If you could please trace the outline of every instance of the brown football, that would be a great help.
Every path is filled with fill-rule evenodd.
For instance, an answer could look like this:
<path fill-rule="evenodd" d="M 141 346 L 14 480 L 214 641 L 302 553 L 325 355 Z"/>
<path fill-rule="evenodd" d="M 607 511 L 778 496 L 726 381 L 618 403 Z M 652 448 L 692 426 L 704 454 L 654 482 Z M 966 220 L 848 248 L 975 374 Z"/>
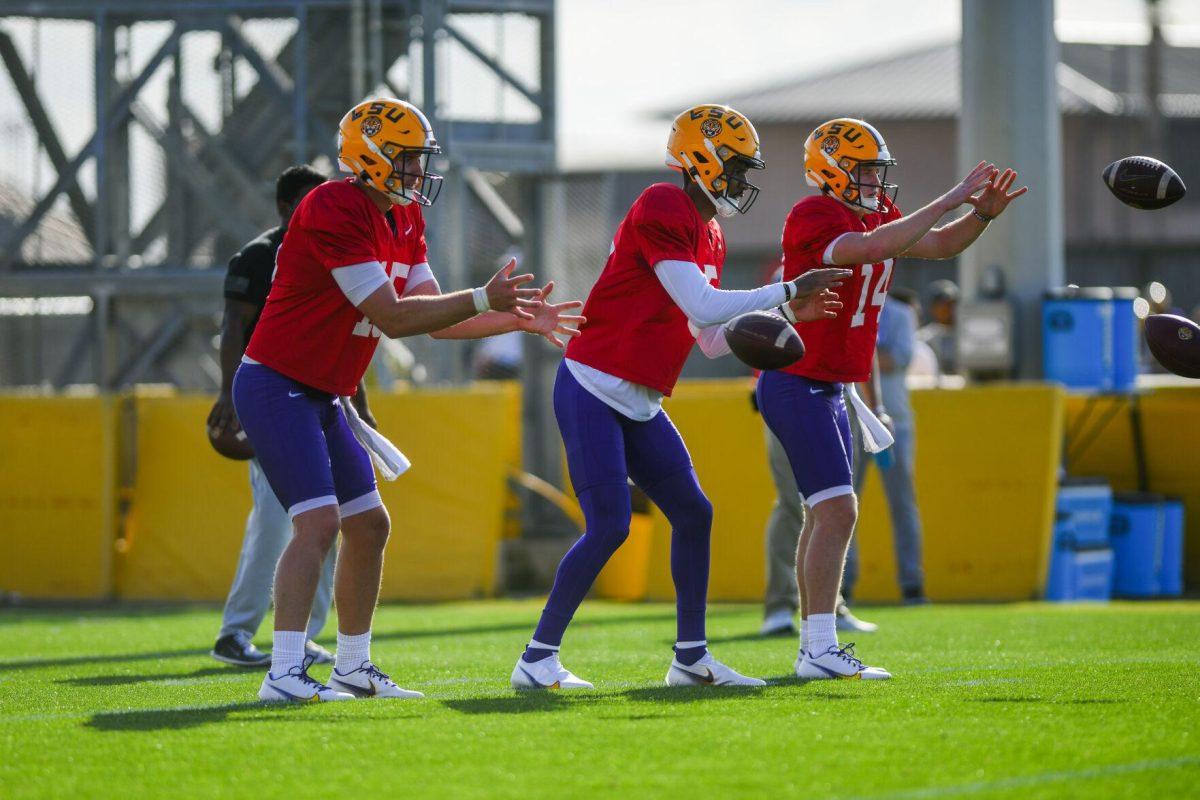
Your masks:
<path fill-rule="evenodd" d="M 254 458 L 255 454 L 245 433 L 239 427 L 235 431 L 232 426 L 228 426 L 218 435 L 214 435 L 214 430 L 210 428 L 207 429 L 208 440 L 215 451 L 224 457 L 240 461 L 248 460 Z"/>
<path fill-rule="evenodd" d="M 792 325 L 780 316 L 763 311 L 754 311 L 738 317 L 726 324 L 726 338 L 733 353 L 744 363 L 758 370 L 772 370 L 787 367 L 802 358 L 805 352 L 803 341 Z"/>
<path fill-rule="evenodd" d="M 1144 333 L 1151 352 L 1161 365 L 1174 374 L 1189 378 L 1200 378 L 1200 326 L 1185 317 L 1168 314 L 1149 315 L 1145 320 Z"/>

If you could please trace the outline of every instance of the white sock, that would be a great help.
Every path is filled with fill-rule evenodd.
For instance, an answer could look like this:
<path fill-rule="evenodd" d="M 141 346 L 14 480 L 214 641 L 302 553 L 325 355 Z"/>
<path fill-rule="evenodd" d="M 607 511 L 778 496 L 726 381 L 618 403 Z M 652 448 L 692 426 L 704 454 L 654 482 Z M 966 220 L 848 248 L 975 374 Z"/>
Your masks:
<path fill-rule="evenodd" d="M 822 654 L 830 648 L 837 645 L 836 624 L 836 614 L 829 613 L 827 614 L 811 614 L 806 621 L 807 625 L 809 652 L 814 656 Z"/>
<path fill-rule="evenodd" d="M 342 673 L 346 673 L 359 668 L 363 662 L 370 660 L 370 648 L 371 632 L 369 631 L 356 635 L 349 635 L 338 632 L 335 660 L 335 669 Z"/>
<path fill-rule="evenodd" d="M 277 677 L 287 674 L 291 668 L 302 665 L 305 655 L 304 646 L 308 635 L 303 631 L 280 631 L 276 630 L 273 635 L 271 674 Z"/>
<path fill-rule="evenodd" d="M 809 652 L 809 634 L 810 626 L 806 618 L 802 618 L 800 622 L 800 648 L 803 654 Z"/>

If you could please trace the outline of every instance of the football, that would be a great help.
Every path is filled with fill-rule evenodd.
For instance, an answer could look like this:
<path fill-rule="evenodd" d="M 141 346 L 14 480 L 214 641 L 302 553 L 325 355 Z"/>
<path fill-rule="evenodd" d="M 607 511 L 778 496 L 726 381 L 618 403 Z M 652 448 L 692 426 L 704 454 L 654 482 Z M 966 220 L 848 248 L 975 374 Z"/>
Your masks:
<path fill-rule="evenodd" d="M 1181 178 L 1170 166 L 1156 159 L 1145 156 L 1131 156 L 1113 162 L 1102 172 L 1102 179 L 1113 195 L 1128 206 L 1145 210 L 1161 209 L 1173 204 L 1185 195 L 1186 188 Z"/>
<path fill-rule="evenodd" d="M 208 439 L 214 450 L 224 457 L 240 461 L 248 460 L 254 458 L 254 452 L 244 431 L 239 428 L 235 431 L 232 427 L 227 427 L 218 435 L 214 435 L 214 429 L 206 428 Z"/>
<path fill-rule="evenodd" d="M 1168 314 L 1149 315 L 1145 321 L 1144 333 L 1150 351 L 1162 366 L 1174 374 L 1189 378 L 1200 378 L 1200 326 L 1188 319 L 1180 316 Z"/>
<path fill-rule="evenodd" d="M 726 324 L 726 339 L 733 354 L 750 367 L 761 370 L 781 369 L 794 363 L 804 356 L 804 343 L 791 324 L 781 317 L 764 311 L 756 311 L 739 316 Z"/>

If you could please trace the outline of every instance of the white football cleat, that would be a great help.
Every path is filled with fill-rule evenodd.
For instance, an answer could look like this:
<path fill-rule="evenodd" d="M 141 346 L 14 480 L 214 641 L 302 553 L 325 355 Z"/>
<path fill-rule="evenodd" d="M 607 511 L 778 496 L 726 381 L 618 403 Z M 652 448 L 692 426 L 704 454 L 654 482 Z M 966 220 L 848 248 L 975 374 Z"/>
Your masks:
<path fill-rule="evenodd" d="M 794 664 L 796 677 L 811 680 L 834 679 L 891 679 L 891 675 L 887 670 L 876 667 L 866 667 L 853 653 L 853 642 L 843 647 L 831 646 L 823 653 L 803 652 Z"/>
<path fill-rule="evenodd" d="M 564 690 L 585 689 L 594 689 L 593 684 L 578 677 L 562 666 L 556 652 L 536 662 L 527 662 L 520 656 L 511 675 L 511 685 L 517 690 L 543 690 L 560 689 Z"/>
<path fill-rule="evenodd" d="M 277 676 L 268 671 L 258 691 L 258 698 L 264 702 L 287 702 L 310 703 L 350 700 L 355 699 L 353 695 L 336 690 L 310 677 L 306 671 L 312 663 L 311 657 L 306 657 L 301 665 L 294 666 L 287 673 Z"/>
<path fill-rule="evenodd" d="M 729 667 L 716 660 L 711 653 L 706 653 L 702 658 L 690 666 L 673 659 L 665 680 L 666 685 L 674 687 L 694 686 L 765 686 L 766 682 L 760 679 L 741 675 Z"/>
<path fill-rule="evenodd" d="M 836 610 L 836 630 L 845 632 L 866 633 L 874 633 L 879 629 L 877 624 L 861 620 L 852 613 L 845 603 L 840 603 Z"/>
<path fill-rule="evenodd" d="M 399 686 L 386 674 L 381 671 L 370 661 L 364 661 L 359 667 L 344 673 L 335 668 L 331 673 L 330 686 L 335 689 L 349 694 L 359 699 L 372 698 L 415 699 L 424 697 L 424 694 L 418 691 L 404 689 Z"/>
<path fill-rule="evenodd" d="M 787 609 L 783 609 L 771 613 L 765 617 L 759 632 L 760 636 L 771 636 L 797 633 L 793 611 Z"/>

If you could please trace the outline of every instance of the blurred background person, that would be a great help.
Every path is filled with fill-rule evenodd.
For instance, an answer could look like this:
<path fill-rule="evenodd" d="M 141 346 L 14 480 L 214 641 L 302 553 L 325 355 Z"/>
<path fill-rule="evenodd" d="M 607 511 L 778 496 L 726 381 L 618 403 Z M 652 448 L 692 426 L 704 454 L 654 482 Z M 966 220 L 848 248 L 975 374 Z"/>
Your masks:
<path fill-rule="evenodd" d="M 916 293 L 903 287 L 893 287 L 881 310 L 877 343 L 877 361 L 883 404 L 893 421 L 895 442 L 890 449 L 873 457 L 864 450 L 855 425 L 854 489 L 860 496 L 867 472 L 872 462 L 878 463 L 891 519 L 898 581 L 905 604 L 921 604 L 926 602 L 922 561 L 922 532 L 913 479 L 915 431 L 906 378 L 906 372 L 920 343 L 916 340 L 919 302 Z M 850 542 L 843 579 L 843 596 L 852 599 L 859 569 L 856 534 Z"/>
<path fill-rule="evenodd" d="M 295 208 L 310 191 L 326 181 L 326 176 L 305 164 L 286 168 L 276 180 L 276 206 L 281 223 L 248 243 L 230 260 L 224 286 L 225 306 L 220 347 L 221 391 L 208 419 L 208 427 L 219 432 L 227 427 L 240 428 L 231 399 L 232 380 L 267 299 L 275 265 L 275 257 Z M 291 520 L 273 492 L 256 458 L 249 461 L 252 501 L 235 575 L 224 607 L 221 628 L 211 654 L 217 661 L 238 666 L 268 667 L 271 655 L 257 648 L 251 641 L 269 609 L 275 566 L 293 531 Z M 316 663 L 333 663 L 332 654 L 312 640 L 323 629 L 331 605 L 335 552 L 331 551 L 323 566 L 308 629 L 307 654 L 313 656 Z M 374 427 L 375 423 L 367 407 L 363 385 L 354 400 L 361 417 Z"/>
<path fill-rule="evenodd" d="M 928 296 L 930 321 L 918 330 L 916 334 L 918 340 L 928 345 L 937 357 L 940 374 L 957 374 L 956 335 L 955 327 L 959 288 L 952 280 L 942 279 L 930 283 L 927 292 Z"/>

